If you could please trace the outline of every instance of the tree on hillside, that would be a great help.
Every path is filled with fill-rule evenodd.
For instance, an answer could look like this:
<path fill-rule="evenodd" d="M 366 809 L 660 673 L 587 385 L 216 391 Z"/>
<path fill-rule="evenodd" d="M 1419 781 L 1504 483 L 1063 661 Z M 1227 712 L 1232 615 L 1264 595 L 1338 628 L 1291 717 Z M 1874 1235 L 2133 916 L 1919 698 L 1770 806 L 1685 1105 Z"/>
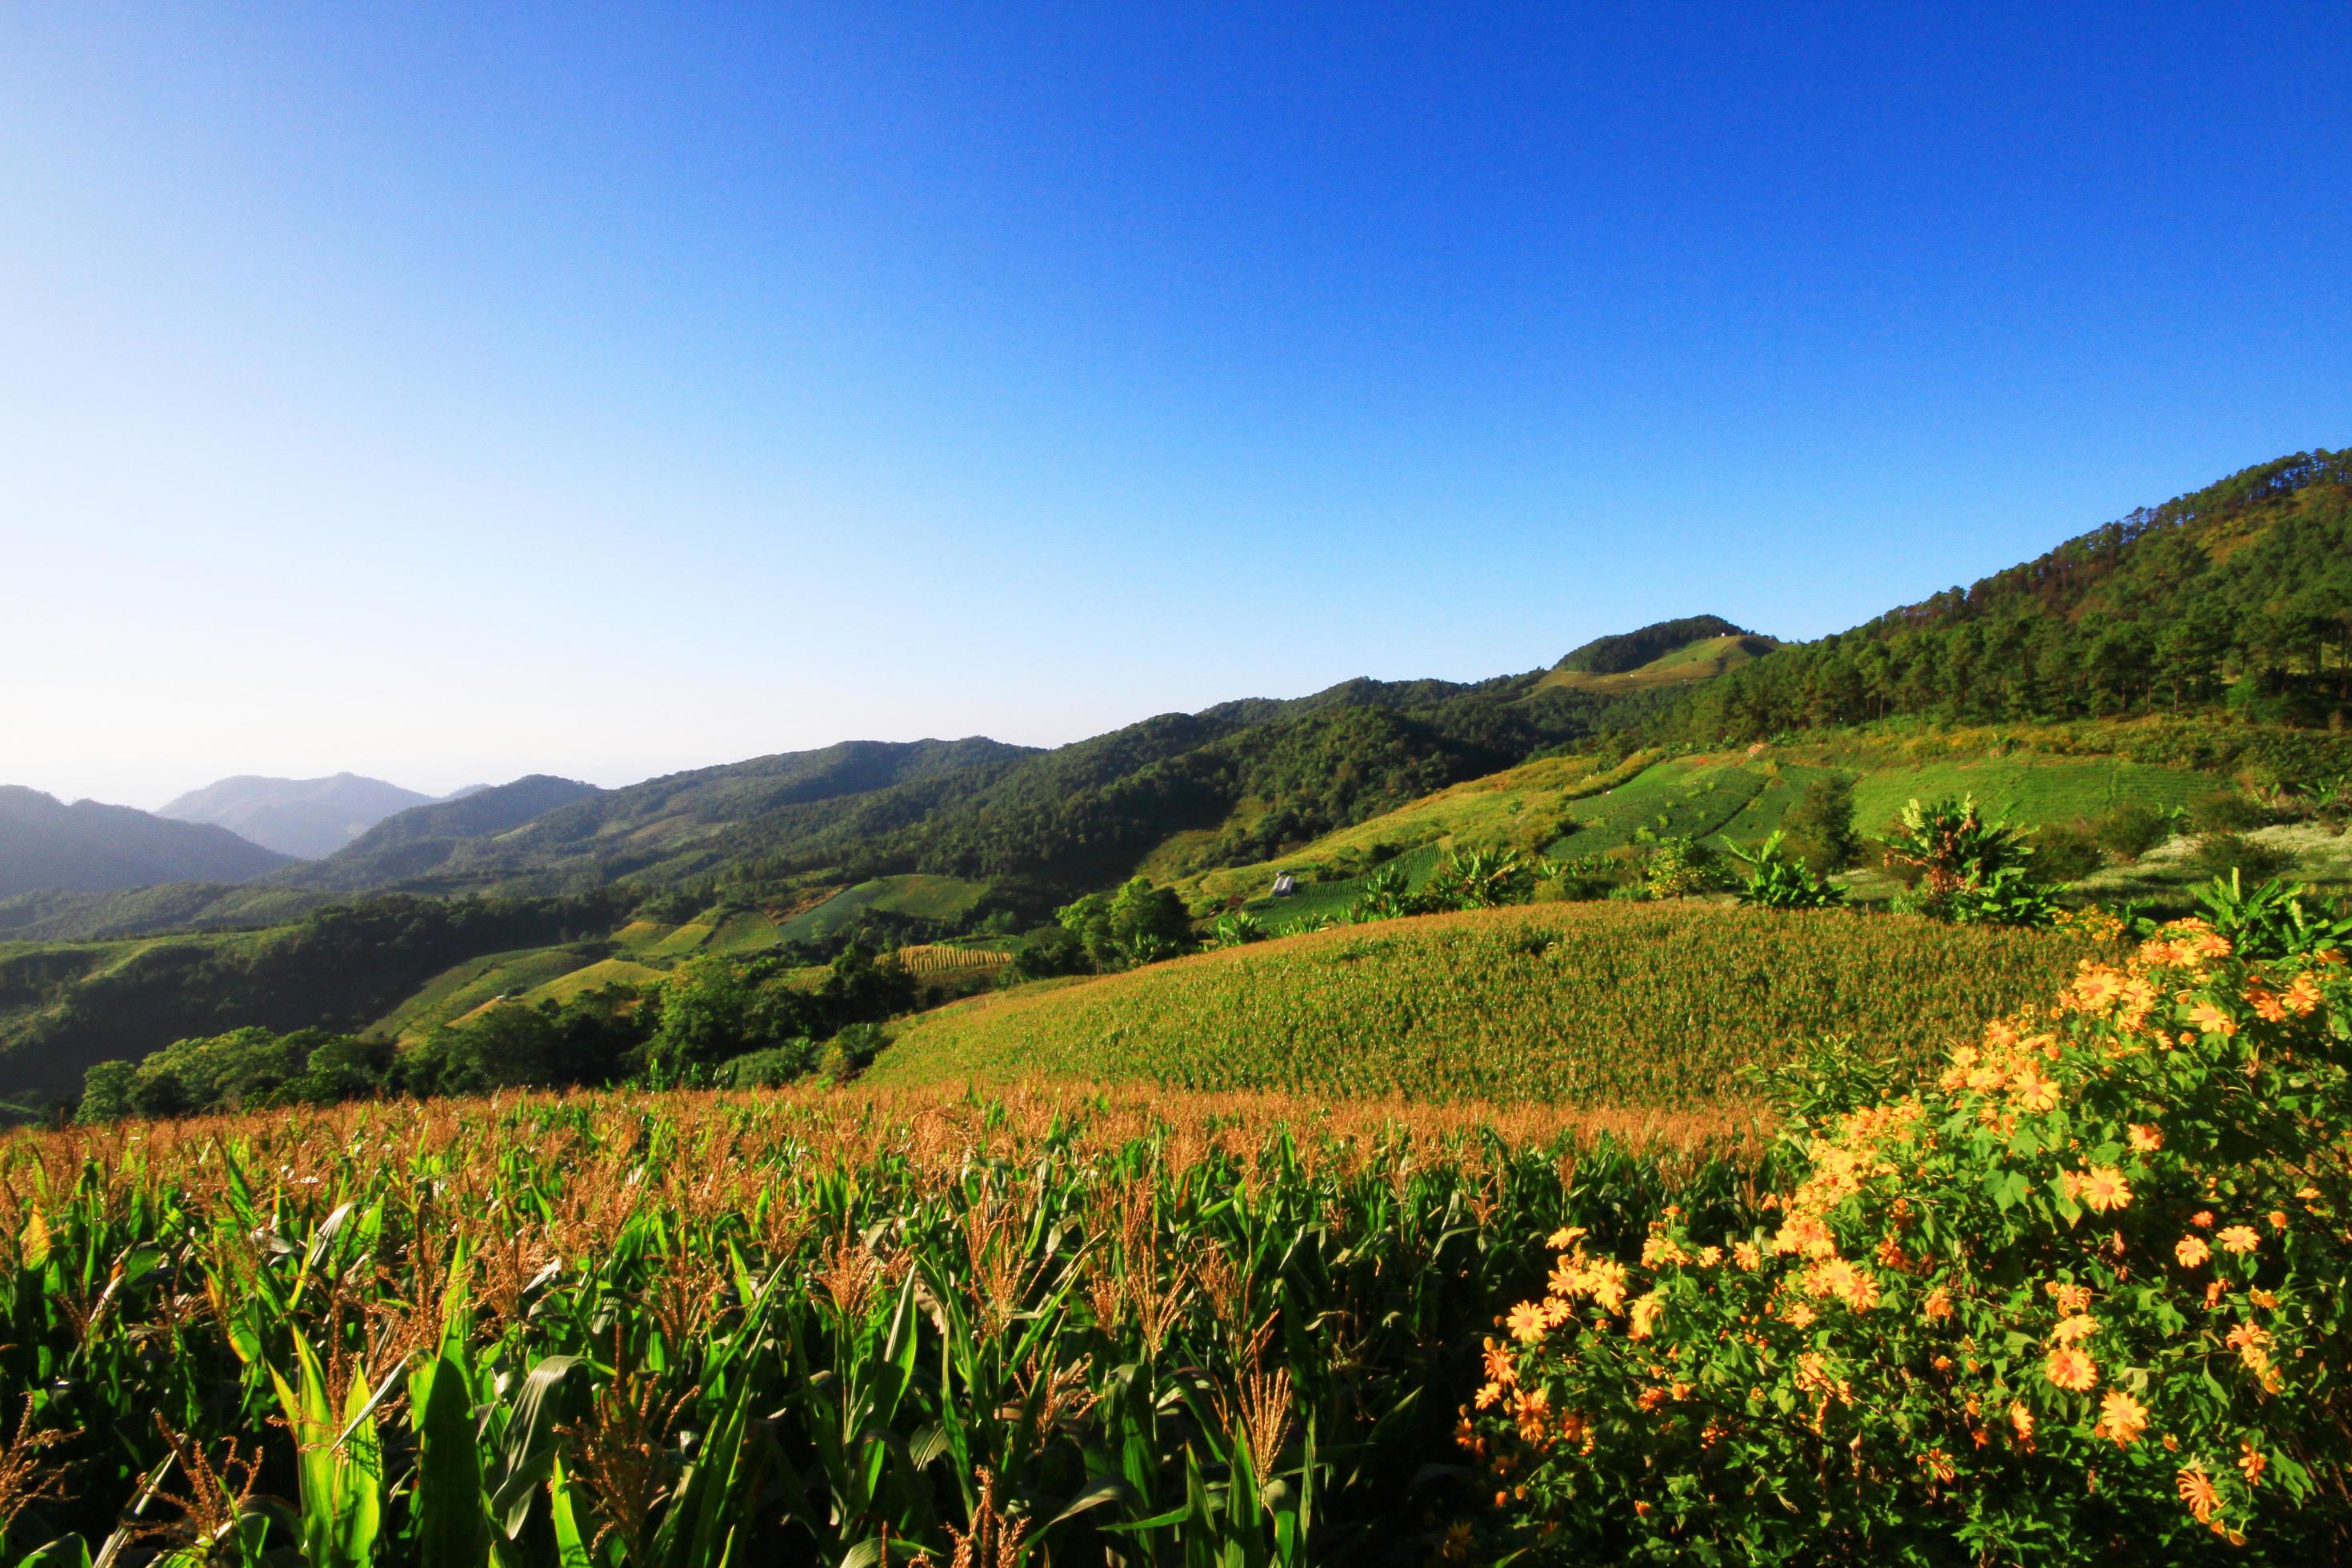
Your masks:
<path fill-rule="evenodd" d="M 1853 782 L 1842 773 L 1827 773 L 1809 781 L 1782 820 L 1786 851 L 1818 873 L 1826 874 L 1844 869 L 1861 858 L 1862 840 L 1853 825 L 1854 803 Z"/>

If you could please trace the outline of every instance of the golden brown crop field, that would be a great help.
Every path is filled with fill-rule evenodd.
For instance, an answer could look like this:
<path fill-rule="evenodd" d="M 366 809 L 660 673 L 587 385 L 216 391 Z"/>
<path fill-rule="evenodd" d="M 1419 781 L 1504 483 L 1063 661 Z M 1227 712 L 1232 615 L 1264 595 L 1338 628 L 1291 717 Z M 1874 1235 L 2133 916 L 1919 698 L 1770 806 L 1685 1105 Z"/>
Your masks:
<path fill-rule="evenodd" d="M 1591 903 L 1523 906 L 1342 928 L 1189 958 L 1074 984 L 1063 983 L 977 997 L 911 1020 L 874 1069 L 881 1084 L 1061 1078 L 1142 1080 L 1190 1090 L 1273 1089 L 1309 1095 L 1568 1101 L 1591 1105 L 1675 1106 L 1722 1099 L 1740 1066 L 1780 1059 L 1807 1038 L 1847 1034 L 1876 1055 L 1911 1065 L 1996 1016 L 2051 994 L 2092 946 L 2078 935 L 1941 925 L 1916 918 L 1829 911 L 1778 912 L 1700 904 Z"/>

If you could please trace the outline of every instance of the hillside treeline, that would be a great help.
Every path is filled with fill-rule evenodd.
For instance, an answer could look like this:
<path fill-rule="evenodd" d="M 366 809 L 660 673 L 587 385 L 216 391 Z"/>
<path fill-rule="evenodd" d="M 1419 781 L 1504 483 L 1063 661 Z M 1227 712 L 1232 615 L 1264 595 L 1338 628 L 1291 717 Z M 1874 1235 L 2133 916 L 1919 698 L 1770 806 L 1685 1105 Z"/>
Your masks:
<path fill-rule="evenodd" d="M 862 876 L 905 870 L 1025 881 L 1076 891 L 1121 879 L 1154 847 L 1178 832 L 1219 829 L 1203 864 L 1244 864 L 1272 857 L 1454 783 L 1519 763 L 1541 750 L 1588 736 L 1612 713 L 1656 711 L 1664 701 L 1549 689 L 1532 695 L 1534 676 L 1461 689 L 1431 700 L 1425 682 L 1406 689 L 1413 706 L 1387 706 L 1374 687 L 1342 705 L 1269 704 L 1244 711 L 1242 705 L 1201 715 L 1166 715 L 974 777 L 932 780 L 781 815 L 760 826 L 779 846 L 740 873 L 752 881 L 826 867 Z"/>
<path fill-rule="evenodd" d="M 625 914 L 627 900 L 598 892 L 573 898 L 520 900 L 388 896 L 323 910 L 274 931 L 64 949 L 31 949 L 0 959 L 0 1008 L 54 1003 L 12 1032 L 0 1064 L 13 1088 L 58 1096 L 73 1095 L 90 1063 L 112 1058 L 137 1058 L 176 1040 L 251 1025 L 279 1031 L 313 1026 L 337 1032 L 364 1028 L 445 968 L 480 954 L 604 935 Z"/>
<path fill-rule="evenodd" d="M 2352 708 L 2352 452 L 2319 451 L 2279 459 L 2075 538 L 2036 560 L 1882 616 L 1851 631 L 1759 659 L 1698 689 L 1654 726 L 1660 737 L 1717 743 L 1909 714 L 1958 722 L 2002 722 L 2189 712 L 2222 706 L 2273 723 L 2331 723 Z"/>

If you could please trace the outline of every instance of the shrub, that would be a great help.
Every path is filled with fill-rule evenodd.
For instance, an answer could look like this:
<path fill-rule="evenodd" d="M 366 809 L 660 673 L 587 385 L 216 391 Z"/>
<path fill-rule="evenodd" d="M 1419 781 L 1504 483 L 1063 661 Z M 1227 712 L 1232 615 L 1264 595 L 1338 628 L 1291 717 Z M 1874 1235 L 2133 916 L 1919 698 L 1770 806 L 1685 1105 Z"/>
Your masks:
<path fill-rule="evenodd" d="M 2100 848 L 2119 860 L 2136 860 L 2168 840 L 2177 829 L 2179 814 L 2140 803 L 2126 803 L 2112 810 L 2092 826 L 2092 837 Z"/>
<path fill-rule="evenodd" d="M 2034 869 L 2042 879 L 2060 884 L 2076 882 L 2098 870 L 2105 860 L 2094 829 L 2084 826 L 2054 825 L 2042 827 L 2036 837 Z"/>
<path fill-rule="evenodd" d="M 1718 855 L 1686 837 L 1671 837 L 1643 844 L 1639 854 L 1640 885 L 1643 894 L 1652 900 L 1688 897 L 1721 889 L 1727 882 Z"/>
<path fill-rule="evenodd" d="M 1854 807 L 1853 781 L 1843 774 L 1831 773 L 1811 780 L 1783 817 L 1782 825 L 1789 837 L 1790 852 L 1822 872 L 1832 873 L 1852 867 L 1862 856 L 1864 845 L 1853 824 Z"/>
<path fill-rule="evenodd" d="M 785 1044 L 737 1056 L 721 1064 L 716 1075 L 719 1083 L 732 1089 L 780 1088 L 796 1081 L 809 1074 L 819 1063 L 819 1047 L 804 1036 Z"/>
<path fill-rule="evenodd" d="M 2200 871 L 2221 879 L 2235 875 L 2253 883 L 2266 882 L 2294 868 L 2295 856 L 2284 849 L 2235 832 L 2212 832 L 2201 837 L 2195 849 L 2194 863 Z"/>
<path fill-rule="evenodd" d="M 2258 801 L 2239 790 L 2218 790 L 2199 797 L 2189 809 L 2195 826 L 2208 833 L 2244 831 L 2270 825 L 2273 813 Z"/>
<path fill-rule="evenodd" d="M 1628 1263 L 1561 1229 L 1549 1293 L 1514 1308 L 1459 1439 L 1495 1476 L 1499 1532 L 1613 1561 L 2096 1563 L 2130 1550 L 2185 1562 L 2242 1542 L 2283 1561 L 2337 1560 L 2352 1519 L 2336 1479 L 2352 1450 L 2352 1402 L 2337 1375 L 2352 1351 L 2347 1134 L 2352 1134 L 2352 989 L 2340 950 L 2288 953 L 2241 910 L 2165 926 L 2121 968 L 2087 960 L 2053 1006 L 1991 1026 L 1927 1088 L 1849 1110 L 1804 1147 L 1801 1181 L 1778 1202 L 1778 1226 L 1715 1237 L 1669 1216 Z"/>
<path fill-rule="evenodd" d="M 1804 860 L 1782 851 L 1783 834 L 1776 830 L 1752 854 L 1732 847 L 1729 853 L 1748 867 L 1748 875 L 1739 892 L 1742 904 L 1769 908 L 1802 909 L 1834 907 L 1845 903 L 1845 892 L 1811 871 Z"/>
<path fill-rule="evenodd" d="M 1986 820 L 1971 796 L 1956 801 L 1947 797 L 1928 805 L 1913 798 L 1897 819 L 1885 847 L 1889 864 L 1916 873 L 1916 883 L 1898 903 L 1905 910 L 1958 923 L 2042 925 L 2053 919 L 2058 909 L 2047 887 L 2032 878 L 2026 866 L 2034 854 L 2019 829 L 2003 819 Z"/>

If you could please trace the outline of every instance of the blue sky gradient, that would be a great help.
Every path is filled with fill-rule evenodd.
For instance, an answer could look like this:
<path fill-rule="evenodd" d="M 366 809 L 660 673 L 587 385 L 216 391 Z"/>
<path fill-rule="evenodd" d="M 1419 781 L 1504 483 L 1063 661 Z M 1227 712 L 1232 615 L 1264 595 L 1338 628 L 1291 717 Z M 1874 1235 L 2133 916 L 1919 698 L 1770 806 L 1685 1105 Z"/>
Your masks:
<path fill-rule="evenodd" d="M 2033 554 L 2063 537 L 2287 450 L 2351 444 L 2352 13 L 2344 7 L 592 7 L 320 5 L 170 10 L 96 5 L 0 10 L 0 781 L 149 805 L 224 773 L 366 771 L 429 791 L 541 770 L 607 783 L 843 738 L 982 733 L 1045 744 L 1235 696 L 1298 694 L 1352 675 L 1477 677 L 1543 665 L 1590 636 L 1706 610 L 1786 637 L 1820 635 Z"/>

